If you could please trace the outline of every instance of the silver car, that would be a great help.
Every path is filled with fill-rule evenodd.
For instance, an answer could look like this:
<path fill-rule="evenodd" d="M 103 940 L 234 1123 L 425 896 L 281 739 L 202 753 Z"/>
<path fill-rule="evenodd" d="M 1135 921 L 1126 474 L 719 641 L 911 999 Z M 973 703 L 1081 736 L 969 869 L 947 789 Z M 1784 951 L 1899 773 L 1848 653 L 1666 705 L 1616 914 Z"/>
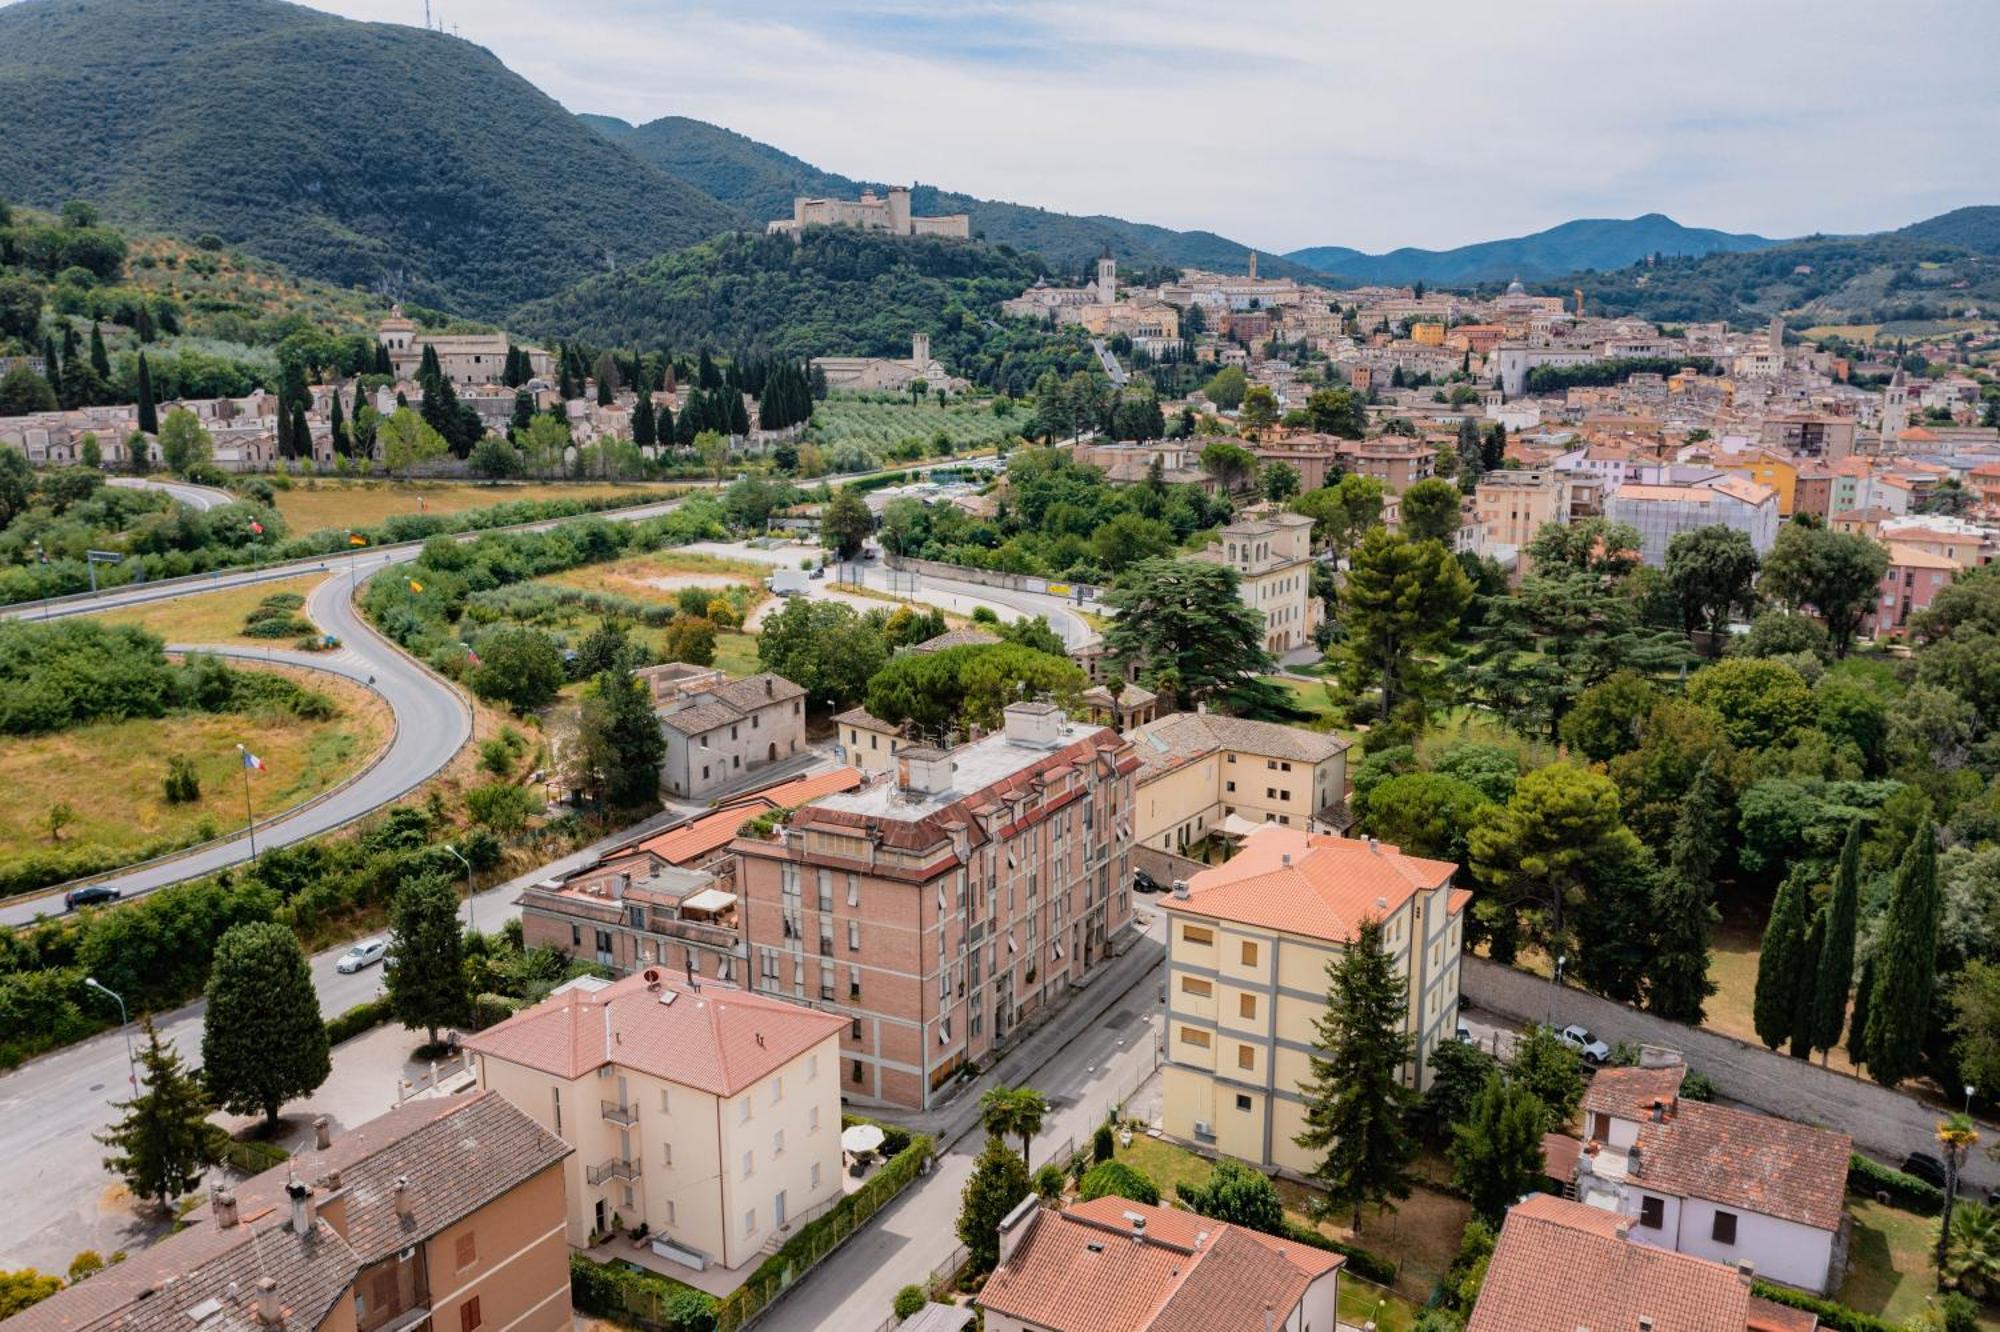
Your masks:
<path fill-rule="evenodd" d="M 387 942 L 381 939 L 373 939 L 356 944 L 340 957 L 336 965 L 337 971 L 343 974 L 351 974 L 382 961 L 387 951 Z"/>

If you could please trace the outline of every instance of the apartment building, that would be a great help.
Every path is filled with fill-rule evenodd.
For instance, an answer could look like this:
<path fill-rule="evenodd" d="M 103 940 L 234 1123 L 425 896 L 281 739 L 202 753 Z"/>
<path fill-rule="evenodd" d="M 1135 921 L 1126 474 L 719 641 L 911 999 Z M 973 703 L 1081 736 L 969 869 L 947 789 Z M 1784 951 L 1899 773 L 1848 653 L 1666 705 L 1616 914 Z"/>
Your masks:
<path fill-rule="evenodd" d="M 1712 526 L 1722 526 L 1744 532 L 1759 555 L 1767 554 L 1775 544 L 1778 524 L 1777 494 L 1769 487 L 1735 474 L 1726 474 L 1720 479 L 1688 485 L 1624 483 L 1605 500 L 1605 515 L 1611 522 L 1627 524 L 1639 531 L 1641 561 L 1654 568 L 1664 568 L 1667 550 L 1676 535 Z"/>
<path fill-rule="evenodd" d="M 1343 831 L 1347 823 L 1345 807 L 1347 742 L 1337 737 L 1277 724 L 1211 714 L 1205 710 L 1170 714 L 1127 732 L 1139 765 L 1135 779 L 1135 841 L 1141 846 L 1176 852 L 1221 829 L 1231 819 L 1326 831 Z"/>
<path fill-rule="evenodd" d="M 1070 721 L 1053 705 L 1023 702 L 1006 708 L 1004 730 L 949 750 L 906 745 L 894 773 L 875 776 L 864 787 L 804 804 L 767 840 L 746 836 L 735 841 L 755 989 L 840 1016 L 840 1089 L 851 1101 L 916 1109 L 929 1108 L 961 1069 L 1000 1048 L 1023 1018 L 1062 1001 L 1112 956 L 1113 943 L 1131 922 L 1132 777 L 1137 764 L 1130 745 L 1111 729 Z"/>
<path fill-rule="evenodd" d="M 888 722 L 873 716 L 864 707 L 858 706 L 837 714 L 834 718 L 838 743 L 843 757 L 854 767 L 868 773 L 888 772 L 894 769 L 900 747 L 909 741 L 901 724 Z"/>
<path fill-rule="evenodd" d="M 1032 1196 L 1023 1200 L 1000 1224 L 1000 1262 L 979 1296 L 988 1332 L 1222 1332 L 1336 1332 L 1341 1256 L 1185 1211 L 1108 1196 L 1053 1211 Z"/>
<path fill-rule="evenodd" d="M 560 988 L 541 1003 L 463 1041 L 476 1060 L 478 1086 L 497 1095 L 571 1148 L 562 1170 L 568 1205 L 559 1231 L 573 1248 L 587 1248 L 617 1220 L 630 1230 L 645 1225 L 653 1254 L 700 1270 L 712 1263 L 732 1269 L 760 1259 L 766 1243 L 821 1213 L 841 1196 L 840 1101 L 836 1067 L 840 1018 L 730 987 L 684 980 L 663 969 L 652 968 L 614 982 L 585 977 Z"/>
<path fill-rule="evenodd" d="M 1470 891 L 1452 888 L 1453 864 L 1410 856 L 1387 844 L 1269 825 L 1247 836 L 1239 853 L 1225 864 L 1200 872 L 1162 901 L 1169 917 L 1166 1044 L 1163 1072 L 1163 1126 L 1169 1136 L 1198 1142 L 1255 1164 L 1306 1173 L 1316 1162 L 1293 1139 L 1304 1129 L 1304 1097 L 1317 1020 L 1325 1010 L 1327 964 L 1340 954 L 1365 918 L 1383 922 L 1383 941 L 1408 989 L 1407 1031 L 1416 1054 L 1404 1080 L 1420 1092 L 1429 1086 L 1429 1053 L 1456 1030 L 1461 932 Z"/>
<path fill-rule="evenodd" d="M 1238 572 L 1241 600 L 1264 617 L 1266 650 L 1280 654 L 1312 645 L 1322 612 L 1319 600 L 1311 594 L 1311 519 L 1301 514 L 1273 511 L 1240 518 L 1223 527 L 1217 537 L 1196 558 L 1230 567 Z"/>
<path fill-rule="evenodd" d="M 567 1248 L 563 1237 L 565 1144 L 496 1094 L 483 1093 L 414 1101 L 339 1134 L 319 1118 L 314 1143 L 283 1164 L 230 1187 L 212 1188 L 207 1205 L 186 1213 L 176 1231 L 6 1320 L 11 1332 L 127 1332 L 137 1329 L 243 1332 L 567 1332 L 572 1322 Z"/>
<path fill-rule="evenodd" d="M 735 863 L 726 850 L 746 821 L 860 784 L 861 772 L 844 767 L 760 789 L 728 800 L 711 813 L 608 852 L 568 875 L 546 879 L 526 888 L 518 899 L 525 947 L 552 947 L 567 956 L 586 959 L 621 975 L 654 965 L 686 976 L 732 982 L 740 977 L 745 954 L 735 887 Z"/>
<path fill-rule="evenodd" d="M 1864 617 L 1863 631 L 1877 638 L 1898 637 L 1905 633 L 1911 616 L 1929 608 L 1935 597 L 1954 580 L 1960 566 L 1951 558 L 1919 545 L 1892 540 L 1885 542 L 1889 563 L 1878 588 L 1874 604 Z"/>
<path fill-rule="evenodd" d="M 766 672 L 677 696 L 657 710 L 667 747 L 661 768 L 663 789 L 672 796 L 702 799 L 740 784 L 760 768 L 797 756 L 805 750 L 804 689 L 784 677 Z"/>
<path fill-rule="evenodd" d="M 1393 436 L 1383 436 L 1369 439 L 1341 441 L 1337 449 L 1345 471 L 1377 479 L 1391 493 L 1399 495 L 1418 482 L 1435 476 L 1436 450 L 1422 439 Z"/>
<path fill-rule="evenodd" d="M 1475 488 L 1473 521 L 1479 530 L 1479 548 L 1493 554 L 1525 548 L 1544 524 L 1568 522 L 1570 478 L 1551 469 L 1501 470 L 1486 472 Z"/>

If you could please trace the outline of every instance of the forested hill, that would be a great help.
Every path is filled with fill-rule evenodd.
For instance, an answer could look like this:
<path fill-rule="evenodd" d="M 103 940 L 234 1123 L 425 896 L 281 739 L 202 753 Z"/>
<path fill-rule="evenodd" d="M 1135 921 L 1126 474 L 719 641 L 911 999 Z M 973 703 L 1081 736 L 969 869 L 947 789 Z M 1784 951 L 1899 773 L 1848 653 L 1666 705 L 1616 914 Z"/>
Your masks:
<path fill-rule="evenodd" d="M 53 207 L 75 196 L 94 200 L 116 222 L 193 237 L 206 233 L 315 278 L 388 290 L 421 303 L 488 318 L 617 263 L 622 266 L 745 222 L 739 213 L 616 146 L 474 44 L 419 28 L 354 22 L 276 0 L 23 0 L 0 11 L 0 197 Z"/>
<path fill-rule="evenodd" d="M 1435 285 L 1490 281 L 1550 279 L 1570 271 L 1619 268 L 1650 255 L 1692 255 L 1762 249 L 1780 243 L 1760 236 L 1688 227 L 1662 214 L 1652 213 L 1630 219 L 1578 219 L 1526 236 L 1471 244 L 1443 251 L 1403 248 L 1383 254 L 1369 254 L 1342 246 L 1321 246 L 1290 252 L 1289 258 L 1324 272 L 1368 283 L 1408 284 L 1419 280 Z"/>
<path fill-rule="evenodd" d="M 921 215 L 967 212 L 975 235 L 991 243 L 1039 253 L 1059 272 L 1079 271 L 1108 246 L 1123 264 L 1140 266 L 1193 266 L 1238 273 L 1244 269 L 1250 248 L 1239 242 L 1205 231 L 1184 232 L 1108 216 L 1082 216 L 984 199 L 919 184 L 912 188 L 912 210 Z M 882 182 L 863 182 L 823 170 L 791 154 L 716 125 L 684 117 L 666 117 L 635 128 L 611 117 L 585 116 L 584 121 L 653 164 L 692 183 L 762 223 L 791 215 L 793 198 L 799 194 L 857 197 L 864 188 L 886 189 Z M 1268 252 L 1259 252 L 1260 274 L 1318 279 L 1320 275 Z"/>
<path fill-rule="evenodd" d="M 2000 309 L 2000 207 L 1965 208 L 1892 232 L 1850 237 L 1811 237 L 1754 252 L 1640 263 L 1610 272 L 1572 274 L 1549 282 L 1541 289 L 1566 296 L 1572 287 L 1583 289 L 1589 309 L 1604 314 L 1631 314 L 1666 322 L 1725 319 L 1757 321 L 1779 312 L 1796 324 L 1833 323 L 1945 318 L 1975 308 L 1988 315 Z"/>
<path fill-rule="evenodd" d="M 813 228 L 797 243 L 786 237 L 732 234 L 662 256 L 628 271 L 589 278 L 557 296 L 524 306 L 509 324 L 534 337 L 579 339 L 599 345 L 745 348 L 785 355 L 848 354 L 908 356 L 911 331 L 938 331 L 948 320 L 989 314 L 998 301 L 1016 295 L 1041 271 L 1036 259 L 973 242 L 926 238 L 897 238 L 845 228 Z"/>

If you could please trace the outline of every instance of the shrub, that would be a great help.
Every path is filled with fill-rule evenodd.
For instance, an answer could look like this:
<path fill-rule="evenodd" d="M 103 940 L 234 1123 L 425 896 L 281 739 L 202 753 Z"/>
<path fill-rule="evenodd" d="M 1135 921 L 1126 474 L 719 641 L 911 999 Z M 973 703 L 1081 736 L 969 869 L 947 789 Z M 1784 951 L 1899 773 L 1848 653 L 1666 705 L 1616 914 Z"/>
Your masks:
<path fill-rule="evenodd" d="M 289 1159 L 290 1153 L 283 1147 L 275 1143 L 255 1139 L 241 1140 L 230 1138 L 220 1145 L 220 1157 L 226 1164 L 246 1175 L 258 1174 L 282 1164 Z"/>
<path fill-rule="evenodd" d="M 192 760 L 185 756 L 176 754 L 169 757 L 166 777 L 163 784 L 165 800 L 171 804 L 191 803 L 200 799 L 201 791 L 199 778 Z"/>
<path fill-rule="evenodd" d="M 1086 1171 L 1079 1184 L 1079 1201 L 1089 1201 L 1109 1194 L 1149 1205 L 1157 1205 L 1159 1201 L 1158 1188 L 1145 1175 L 1120 1162 L 1105 1160 Z"/>
<path fill-rule="evenodd" d="M 1092 1159 L 1094 1163 L 1103 1163 L 1111 1160 L 1115 1154 L 1115 1135 L 1109 1123 L 1098 1125 L 1093 1134 L 1092 1141 Z"/>
<path fill-rule="evenodd" d="M 355 1005 L 326 1022 L 329 1043 L 339 1043 L 387 1022 L 392 1015 L 390 1000 L 386 994 Z"/>
<path fill-rule="evenodd" d="M 883 1124 L 884 1138 L 879 1152 L 885 1160 L 899 1155 L 909 1147 L 912 1139 L 909 1131 L 898 1126 Z"/>
<path fill-rule="evenodd" d="M 573 1305 L 582 1312 L 626 1323 L 642 1323 L 655 1332 L 711 1332 L 715 1325 L 716 1300 L 705 1293 L 660 1275 L 619 1264 L 599 1264 L 578 1253 L 571 1253 L 571 1292 Z"/>
<path fill-rule="evenodd" d="M 1929 1216 L 1939 1215 L 1943 1205 L 1943 1191 L 1924 1180 L 1888 1167 L 1860 1154 L 1851 1154 L 1847 1183 L 1850 1192 L 1881 1199 L 1906 1210 Z"/>
<path fill-rule="evenodd" d="M 1397 1278 L 1398 1266 L 1394 1261 L 1362 1247 L 1336 1240 L 1322 1234 L 1310 1225 L 1289 1224 L 1286 1230 L 1287 1237 L 1299 1243 L 1343 1255 L 1347 1260 L 1346 1269 L 1354 1275 L 1381 1285 L 1392 1285 Z"/>
<path fill-rule="evenodd" d="M 1045 1200 L 1053 1202 L 1061 1197 L 1066 1177 L 1063 1168 L 1055 1162 L 1048 1162 L 1036 1170 L 1033 1177 L 1033 1182 L 1036 1193 Z"/>
<path fill-rule="evenodd" d="M 506 776 L 511 772 L 515 758 L 515 750 L 501 739 L 493 738 L 482 742 L 480 746 L 480 764 L 485 771 L 499 776 Z"/>
<path fill-rule="evenodd" d="M 1888 1320 L 1853 1309 L 1840 1303 L 1757 1278 L 1752 1284 L 1752 1294 L 1775 1303 L 1810 1312 L 1818 1316 L 1821 1326 L 1836 1332 L 1896 1332 L 1898 1325 Z"/>
<path fill-rule="evenodd" d="M 913 1284 L 902 1287 L 895 1295 L 891 1311 L 898 1320 L 907 1319 L 921 1310 L 928 1302 L 928 1295 L 922 1287 Z"/>

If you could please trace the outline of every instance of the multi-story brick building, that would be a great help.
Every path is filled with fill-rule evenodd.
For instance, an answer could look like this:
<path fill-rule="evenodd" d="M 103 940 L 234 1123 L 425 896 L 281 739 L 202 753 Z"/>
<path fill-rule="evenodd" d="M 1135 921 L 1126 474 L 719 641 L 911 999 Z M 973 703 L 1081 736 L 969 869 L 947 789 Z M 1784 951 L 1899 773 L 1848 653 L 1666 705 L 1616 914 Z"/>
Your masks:
<path fill-rule="evenodd" d="M 735 842 L 750 964 L 746 985 L 846 1017 L 840 1044 L 842 1092 L 852 1101 L 927 1109 L 959 1070 L 999 1049 L 1022 1020 L 1056 1003 L 1111 957 L 1115 938 L 1129 925 L 1135 755 L 1115 730 L 1070 721 L 1053 705 L 1023 702 L 1006 708 L 1005 730 L 950 750 L 905 746 L 895 768 L 853 791 L 806 803 L 768 840 L 744 836 Z"/>
<path fill-rule="evenodd" d="M 1337 448 L 1346 471 L 1379 480 L 1389 492 L 1399 495 L 1418 482 L 1435 476 L 1436 450 L 1422 439 L 1394 436 L 1383 436 L 1371 439 L 1344 441 Z"/>

